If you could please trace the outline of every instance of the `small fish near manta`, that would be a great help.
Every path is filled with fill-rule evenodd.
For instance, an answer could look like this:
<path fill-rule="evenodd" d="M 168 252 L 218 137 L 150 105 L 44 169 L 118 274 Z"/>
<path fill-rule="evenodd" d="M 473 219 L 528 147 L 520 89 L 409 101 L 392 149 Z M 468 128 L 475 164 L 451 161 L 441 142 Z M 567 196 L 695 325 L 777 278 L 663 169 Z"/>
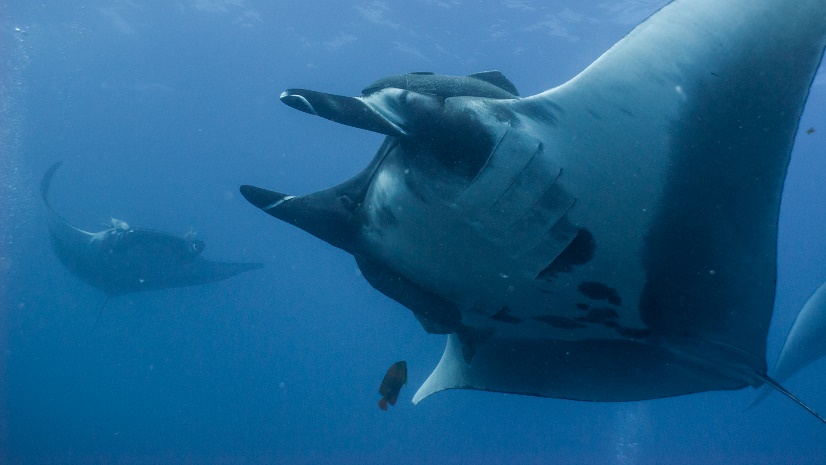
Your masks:
<path fill-rule="evenodd" d="M 216 282 L 235 276 L 246 271 L 262 268 L 262 263 L 226 263 L 210 261 L 200 256 L 206 244 L 188 235 L 184 238 L 148 229 L 132 228 L 123 221 L 113 219 L 109 227 L 99 232 L 87 232 L 70 224 L 54 211 L 48 199 L 49 190 L 54 175 L 60 166 L 58 161 L 47 171 L 41 181 L 40 190 L 47 211 L 49 230 L 54 250 L 62 263 L 72 274 L 106 294 L 107 298 L 125 294 L 184 286 L 192 286 Z"/>
<path fill-rule="evenodd" d="M 393 364 L 388 370 L 381 383 L 378 391 L 382 397 L 378 402 L 378 405 L 381 410 L 387 411 L 388 405 L 395 406 L 401 389 L 407 382 L 407 366 L 405 361 L 400 361 Z"/>
<path fill-rule="evenodd" d="M 445 389 L 471 389 L 588 401 L 632 401 L 769 384 L 820 417 L 767 376 L 766 341 L 774 305 L 779 206 L 795 133 L 826 43 L 826 3 L 822 0 L 676 0 L 655 13 L 569 82 L 531 97 L 518 98 L 513 85 L 496 71 L 466 77 L 423 74 L 389 77 L 367 87 L 361 97 L 348 97 L 295 88 L 281 94 L 282 102 L 303 112 L 388 136 L 366 169 L 341 185 L 296 197 L 245 185 L 240 191 L 251 204 L 353 255 L 363 275 L 373 287 L 409 309 L 428 333 L 449 334 L 441 361 L 413 398 L 414 403 Z M 783 352 L 808 351 L 804 346 L 785 347 Z"/>

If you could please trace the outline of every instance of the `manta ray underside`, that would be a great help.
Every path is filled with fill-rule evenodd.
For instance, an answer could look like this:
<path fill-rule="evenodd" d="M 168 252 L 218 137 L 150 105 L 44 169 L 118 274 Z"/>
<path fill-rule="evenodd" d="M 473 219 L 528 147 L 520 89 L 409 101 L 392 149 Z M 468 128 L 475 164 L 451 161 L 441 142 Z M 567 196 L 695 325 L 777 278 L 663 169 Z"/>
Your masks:
<path fill-rule="evenodd" d="M 61 261 L 71 273 L 111 297 L 124 294 L 177 287 L 199 285 L 220 281 L 250 270 L 261 268 L 263 265 L 255 263 L 226 263 L 210 261 L 200 256 L 206 244 L 191 237 L 179 237 L 157 231 L 129 227 L 125 222 L 113 219 L 110 227 L 94 233 L 81 230 L 70 224 L 56 213 L 49 202 L 48 195 L 52 178 L 62 163 L 58 162 L 48 170 L 41 181 L 40 190 L 46 209 L 53 248 Z"/>
<path fill-rule="evenodd" d="M 240 191 L 253 205 L 354 255 L 363 275 L 376 289 L 410 309 L 428 332 L 450 335 L 442 360 L 414 397 L 414 403 L 440 390 L 462 388 L 591 401 L 629 401 L 770 384 L 781 390 L 766 374 L 766 341 L 775 295 L 777 226 L 782 189 L 798 122 L 826 42 L 826 2 L 819 0 L 676 0 L 649 18 L 572 80 L 538 95 L 519 99 L 514 86 L 497 71 L 462 77 L 423 73 L 385 78 L 367 87 L 361 97 L 345 97 L 298 89 L 286 90 L 281 98 L 288 106 L 341 123 L 388 136 L 370 165 L 356 177 L 330 189 L 303 196 L 291 196 L 244 185 Z"/>

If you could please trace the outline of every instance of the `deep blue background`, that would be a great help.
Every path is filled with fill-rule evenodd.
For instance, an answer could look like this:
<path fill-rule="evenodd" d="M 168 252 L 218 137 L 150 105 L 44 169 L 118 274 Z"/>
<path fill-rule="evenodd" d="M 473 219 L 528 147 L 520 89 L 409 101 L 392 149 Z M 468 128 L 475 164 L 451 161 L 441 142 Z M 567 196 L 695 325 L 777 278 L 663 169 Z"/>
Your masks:
<path fill-rule="evenodd" d="M 368 164 L 382 138 L 297 112 L 277 101 L 281 89 L 300 87 L 353 95 L 381 76 L 423 70 L 455 75 L 499 68 L 528 96 L 570 79 L 665 1 L 440 1 L 380 2 L 189 0 L 181 2 L 0 2 L 0 85 L 0 282 L 2 362 L 0 460 L 15 463 L 620 463 L 822 463 L 826 458 L 826 427 L 777 394 L 758 407 L 744 412 L 756 393 L 751 389 L 624 404 L 596 404 L 465 391 L 444 392 L 413 406 L 408 400 L 441 357 L 445 337 L 426 335 L 409 311 L 375 291 L 359 276 L 353 258 L 251 207 L 237 194 L 239 184 L 253 184 L 300 195 L 341 182 Z M 265 261 L 268 268 L 213 285 L 114 298 L 96 327 L 94 323 L 104 295 L 72 277 L 52 254 L 36 186 L 47 167 L 59 159 L 65 162 L 52 187 L 55 208 L 81 228 L 96 230 L 112 216 L 134 225 L 183 234 L 192 226 L 207 244 L 205 255 L 212 259 Z M 776 313 L 770 336 L 769 360 L 771 364 L 799 307 L 826 276 L 826 185 L 826 77 L 820 72 L 800 127 L 817 131 L 799 134 L 783 199 Z M 399 404 L 385 414 L 376 407 L 378 385 L 387 367 L 400 358 L 408 361 L 410 377 Z M 826 366 L 821 361 L 787 383 L 791 390 L 826 412 Z"/>

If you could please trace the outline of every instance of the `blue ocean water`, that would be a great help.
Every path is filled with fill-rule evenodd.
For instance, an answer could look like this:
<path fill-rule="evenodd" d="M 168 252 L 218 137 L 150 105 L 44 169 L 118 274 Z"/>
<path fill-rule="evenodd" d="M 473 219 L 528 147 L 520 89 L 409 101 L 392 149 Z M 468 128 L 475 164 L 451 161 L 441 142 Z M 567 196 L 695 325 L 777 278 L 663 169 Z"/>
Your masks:
<path fill-rule="evenodd" d="M 180 2 L 1 2 L 0 239 L 0 331 L 2 354 L 0 462 L 17 464 L 292 463 L 414 464 L 537 463 L 697 464 L 825 463 L 825 427 L 778 394 L 745 412 L 756 391 L 713 392 L 644 402 L 601 404 L 468 391 L 447 391 L 413 406 L 408 400 L 440 359 L 446 337 L 426 334 L 408 310 L 375 291 L 359 274 L 352 257 L 255 209 L 240 196 L 237 186 L 248 183 L 298 195 L 330 186 L 358 173 L 371 159 L 382 137 L 296 112 L 278 101 L 280 91 L 294 86 L 353 96 L 379 77 L 413 71 L 463 74 L 499 68 L 526 96 L 568 81 L 665 1 L 539 1 L 267 2 L 244 0 L 188 0 Z M 267 267 L 216 284 L 114 297 L 96 324 L 104 295 L 70 275 L 52 252 L 37 187 L 42 173 L 58 159 L 64 163 L 52 186 L 53 206 L 78 227 L 94 231 L 112 216 L 145 227 L 182 235 L 193 227 L 211 259 L 266 262 Z M 781 213 L 777 303 L 769 341 L 769 364 L 773 362 L 798 309 L 826 277 L 826 185 L 826 78 L 821 71 L 809 98 L 787 178 Z M 408 360 L 409 380 L 396 407 L 385 413 L 376 407 L 378 386 L 387 368 L 396 360 Z M 821 360 L 787 383 L 787 387 L 821 411 L 826 411 L 824 364 Z"/>

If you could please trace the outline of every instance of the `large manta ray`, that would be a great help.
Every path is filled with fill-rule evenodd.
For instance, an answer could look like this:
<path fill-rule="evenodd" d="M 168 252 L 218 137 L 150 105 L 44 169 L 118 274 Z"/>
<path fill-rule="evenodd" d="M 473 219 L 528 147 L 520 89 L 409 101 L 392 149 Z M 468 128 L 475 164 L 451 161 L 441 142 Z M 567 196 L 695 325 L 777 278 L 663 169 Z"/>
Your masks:
<path fill-rule="evenodd" d="M 261 268 L 261 263 L 224 263 L 207 260 L 200 255 L 206 244 L 191 237 L 179 237 L 153 230 L 132 228 L 122 221 L 113 220 L 111 226 L 101 231 L 92 233 L 77 228 L 66 221 L 55 212 L 47 198 L 53 176 L 62 163 L 58 162 L 45 173 L 40 186 L 41 194 L 47 210 L 49 229 L 54 249 L 60 260 L 72 274 L 105 293 L 108 297 L 137 292 L 210 283 L 226 279 L 246 271 Z"/>
<path fill-rule="evenodd" d="M 298 89 L 286 90 L 280 99 L 291 107 L 338 122 L 389 136 L 365 171 L 336 187 L 303 196 L 292 196 L 244 185 L 240 191 L 253 205 L 354 255 L 364 277 L 381 292 L 410 309 L 428 332 L 450 334 L 441 362 L 414 396 L 414 403 L 440 390 L 461 388 L 593 401 L 630 401 L 767 384 L 784 390 L 766 375 L 766 341 L 775 297 L 778 214 L 785 175 L 799 120 L 826 43 L 826 0 L 676 0 L 650 17 L 573 79 L 538 95 L 519 99 L 511 83 L 496 71 L 456 78 L 422 73 L 385 78 L 366 88 L 361 97 L 345 97 Z"/>

